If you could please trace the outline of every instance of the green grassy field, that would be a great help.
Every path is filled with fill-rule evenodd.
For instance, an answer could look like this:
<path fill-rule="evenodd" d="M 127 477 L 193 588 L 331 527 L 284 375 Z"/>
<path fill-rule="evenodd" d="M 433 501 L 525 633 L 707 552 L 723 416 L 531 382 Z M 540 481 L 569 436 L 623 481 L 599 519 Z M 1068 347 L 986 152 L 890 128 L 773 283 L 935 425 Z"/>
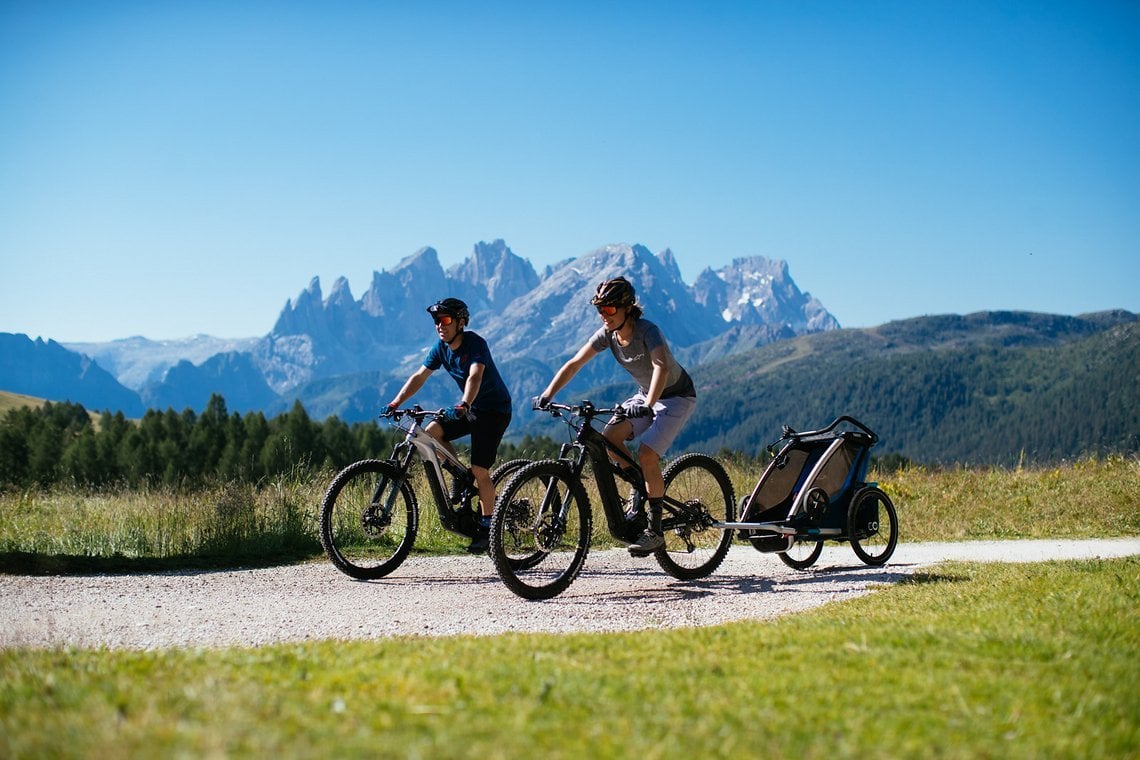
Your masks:
<path fill-rule="evenodd" d="M 319 503 L 332 472 L 316 477 L 296 475 L 256 487 L 238 483 L 206 484 L 194 487 L 96 491 L 61 487 L 44 490 L 0 491 L 0 572 L 68 572 L 123 571 L 283 563 L 321 557 L 317 526 Z M 1122 457 L 1083 460 L 1054 468 L 932 470 L 916 466 L 888 473 L 871 473 L 896 503 L 902 542 L 949 540 L 1140 535 L 1140 459 Z M 423 482 L 419 483 L 421 526 L 415 550 L 422 553 L 462 552 L 467 542 L 441 528 Z M 761 472 L 757 465 L 730 461 L 726 465 L 738 497 L 750 490 Z M 612 544 L 600 515 L 600 501 L 590 487 L 595 512 L 595 544 L 600 547 Z"/>
<path fill-rule="evenodd" d="M 519 635 L 296 644 L 257 648 L 135 652 L 90 650 L 0 650 L 0 755 L 11 758 L 122 757 L 543 757 L 1015 757 L 1130 758 L 1140 753 L 1140 558 L 1011 565 L 948 564 L 862 598 L 770 622 L 739 623 L 702 629 L 597 635 Z"/>
<path fill-rule="evenodd" d="M 205 756 L 484 757 L 1010 757 L 1135 758 L 1140 752 L 1140 557 L 1126 559 L 1013 565 L 947 564 L 861 598 L 774 621 L 625 634 L 418 638 L 154 652 L 63 649 L 0 649 L 0 758 Z M 314 510 L 324 482 L 284 481 L 260 489 L 232 486 L 101 494 L 69 490 L 0 494 L 0 559 L 37 572 L 105 565 L 121 569 L 316 557 Z M 906 470 L 878 476 L 899 508 L 901 541 L 1139 535 L 1140 531 L 1140 461 L 1108 457 L 1043 470 Z M 427 516 L 421 551 L 458 551 L 463 545 Z M 759 474 L 735 464 L 729 469 L 739 494 Z"/>

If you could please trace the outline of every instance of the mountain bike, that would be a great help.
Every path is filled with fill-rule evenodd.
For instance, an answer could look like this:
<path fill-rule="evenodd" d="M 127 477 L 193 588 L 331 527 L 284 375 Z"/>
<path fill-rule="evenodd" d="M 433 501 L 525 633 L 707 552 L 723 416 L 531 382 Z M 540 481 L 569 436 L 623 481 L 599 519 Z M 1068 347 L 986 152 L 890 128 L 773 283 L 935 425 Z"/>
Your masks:
<path fill-rule="evenodd" d="M 471 504 L 478 492 L 472 473 L 447 447 L 428 433 L 423 426 L 424 419 L 442 419 L 445 410 L 425 411 L 417 405 L 412 408 L 387 411 L 380 416 L 405 433 L 388 459 L 365 459 L 347 466 L 335 476 L 324 495 L 320 511 L 320 540 L 329 559 L 338 569 L 355 579 L 370 580 L 386 576 L 399 567 L 412 549 L 419 527 L 419 502 L 412 485 L 412 470 L 415 459 L 422 462 L 427 483 L 442 527 L 463 537 L 474 538 L 479 526 L 478 514 Z M 515 459 L 502 464 L 492 472 L 492 480 L 496 485 L 508 475 L 530 462 L 526 459 Z"/>
<path fill-rule="evenodd" d="M 624 415 L 623 408 L 597 408 L 589 400 L 577 405 L 550 404 L 542 410 L 564 420 L 572 432 L 572 441 L 562 446 L 558 458 L 528 463 L 514 471 L 496 499 L 490 534 L 490 552 L 499 576 L 512 592 L 526 599 L 549 599 L 563 592 L 579 574 L 589 550 L 593 528 L 591 504 L 585 487 L 585 467 L 589 463 L 611 536 L 623 543 L 633 543 L 648 524 L 644 508 L 649 500 L 641 469 L 625 449 L 612 444 L 590 423 L 601 415 Z M 665 492 L 662 525 L 666 545 L 653 554 L 663 571 L 678 579 L 689 580 L 706 577 L 720 565 L 730 547 L 733 531 L 722 526 L 733 521 L 735 509 L 732 483 L 720 463 L 710 457 L 692 452 L 674 459 L 664 470 Z M 628 498 L 619 495 L 619 480 L 630 486 Z"/>

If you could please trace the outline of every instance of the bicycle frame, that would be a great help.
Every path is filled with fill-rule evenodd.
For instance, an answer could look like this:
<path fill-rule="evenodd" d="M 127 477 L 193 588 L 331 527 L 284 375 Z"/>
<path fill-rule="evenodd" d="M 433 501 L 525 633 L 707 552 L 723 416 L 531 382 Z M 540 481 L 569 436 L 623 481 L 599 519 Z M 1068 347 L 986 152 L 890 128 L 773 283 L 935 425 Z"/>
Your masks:
<path fill-rule="evenodd" d="M 588 401 L 576 406 L 551 404 L 549 412 L 560 417 L 563 410 L 582 420 L 579 425 L 567 420 L 568 427 L 576 431 L 574 441 L 563 445 L 560 451 L 559 459 L 568 463 L 574 480 L 581 481 L 587 460 L 591 464 L 610 535 L 619 540 L 629 542 L 635 540 L 644 527 L 644 521 L 639 521 L 636 508 L 648 499 L 644 478 L 641 468 L 625 449 L 614 444 L 590 424 L 595 417 L 610 414 L 622 414 L 621 408 L 608 409 L 598 408 Z M 663 529 L 668 530 L 678 524 L 688 524 L 692 518 L 688 506 L 666 495 L 663 500 L 664 510 L 672 515 L 663 515 Z M 618 491 L 617 481 L 619 477 L 635 489 L 632 515 L 622 507 L 626 502 Z M 732 527 L 727 524 L 719 523 L 708 527 Z M 615 457 L 622 465 L 614 464 Z"/>
<path fill-rule="evenodd" d="M 464 487 L 462 503 L 469 508 L 475 492 L 469 469 L 442 443 L 424 429 L 420 420 L 429 417 L 438 417 L 442 411 L 424 411 L 418 405 L 409 410 L 395 410 L 392 414 L 393 426 L 405 433 L 405 438 L 395 445 L 391 459 L 400 473 L 401 482 L 406 481 L 413 459 L 418 455 L 423 465 L 427 482 L 442 526 L 449 531 L 471 538 L 474 534 L 473 526 L 468 526 L 461 523 L 458 510 L 452 506 L 446 492 L 444 470 L 449 471 L 454 477 L 463 479 Z M 389 489 L 389 502 L 396 498 L 398 489 Z M 386 515 L 392 508 L 392 503 L 382 505 Z M 406 426 L 399 423 L 405 416 L 411 421 Z M 378 487 L 377 494 L 385 487 L 382 482 Z"/>
<path fill-rule="evenodd" d="M 642 471 L 621 441 L 610 442 L 591 422 L 600 415 L 623 415 L 623 409 L 599 409 L 587 400 L 578 405 L 546 404 L 536 409 L 562 419 L 573 432 L 558 457 L 525 464 L 507 484 L 497 498 L 490 530 L 490 552 L 498 574 L 510 590 L 525 599 L 549 599 L 566 590 L 582 569 L 594 537 L 594 518 L 584 476 L 587 463 L 591 465 L 596 498 L 600 498 L 610 534 L 638 557 L 652 555 L 663 570 L 677 579 L 690 580 L 705 577 L 719 566 L 731 545 L 732 531 L 710 531 L 717 522 L 733 520 L 735 499 L 730 479 L 720 463 L 701 453 L 684 453 L 663 468 L 663 499 L 654 498 L 652 510 L 643 509 L 648 493 Z M 632 545 L 642 537 L 660 506 L 660 524 L 651 527 L 662 534 L 662 542 L 647 553 Z M 623 482 L 633 487 L 628 499 L 618 494 Z"/>

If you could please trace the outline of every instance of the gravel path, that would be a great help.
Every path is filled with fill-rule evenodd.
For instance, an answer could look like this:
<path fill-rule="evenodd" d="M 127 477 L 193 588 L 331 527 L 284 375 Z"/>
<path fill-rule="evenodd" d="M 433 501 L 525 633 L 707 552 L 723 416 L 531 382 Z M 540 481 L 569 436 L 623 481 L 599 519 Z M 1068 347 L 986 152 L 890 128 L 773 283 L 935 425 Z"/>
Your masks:
<path fill-rule="evenodd" d="M 371 582 L 352 581 L 326 562 L 262 569 L 122 575 L 60 576 L 0 576 L 0 646 L 66 646 L 150 649 L 171 647 L 244 646 L 313 639 L 370 639 L 401 635 L 490 635 L 508 632 L 595 632 L 712 625 L 741 619 L 767 619 L 863 594 L 876 585 L 896 582 L 917 570 L 944 560 L 1035 561 L 1140 554 L 1140 538 L 1081 541 L 1055 540 L 995 542 L 900 544 L 887 567 L 865 567 L 846 545 L 828 545 L 817 565 L 804 573 L 787 568 L 776 556 L 760 554 L 743 544 L 734 545 L 722 566 L 709 579 L 682 583 L 664 574 L 652 559 L 632 560 L 624 550 L 593 552 L 577 581 L 561 597 L 534 603 L 519 599 L 503 586 L 487 557 L 412 558 L 388 578 Z"/>

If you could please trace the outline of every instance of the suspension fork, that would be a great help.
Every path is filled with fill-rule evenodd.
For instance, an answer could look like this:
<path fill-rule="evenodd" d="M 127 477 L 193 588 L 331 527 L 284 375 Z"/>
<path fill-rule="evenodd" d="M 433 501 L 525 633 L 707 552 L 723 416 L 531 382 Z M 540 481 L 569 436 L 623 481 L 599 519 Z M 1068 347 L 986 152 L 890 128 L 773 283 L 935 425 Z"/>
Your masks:
<path fill-rule="evenodd" d="M 585 448 L 579 444 L 572 444 L 568 443 L 561 446 L 558 462 L 565 464 L 569 468 L 568 489 L 565 496 L 559 491 L 557 478 L 552 478 L 546 483 L 542 505 L 535 517 L 537 524 L 542 522 L 543 515 L 550 514 L 555 515 L 555 524 L 559 526 L 565 526 L 573 489 L 582 482 L 582 475 L 585 463 Z"/>
<path fill-rule="evenodd" d="M 393 510 L 400 492 L 407 479 L 408 470 L 414 451 L 411 446 L 405 443 L 401 443 L 396 446 L 392 456 L 388 461 L 394 465 L 397 472 L 395 477 L 391 482 L 392 487 L 388 491 L 384 503 L 380 506 L 384 518 L 389 518 Z M 381 477 L 378 481 L 371 500 L 371 505 L 377 505 L 389 482 L 388 477 Z"/>

